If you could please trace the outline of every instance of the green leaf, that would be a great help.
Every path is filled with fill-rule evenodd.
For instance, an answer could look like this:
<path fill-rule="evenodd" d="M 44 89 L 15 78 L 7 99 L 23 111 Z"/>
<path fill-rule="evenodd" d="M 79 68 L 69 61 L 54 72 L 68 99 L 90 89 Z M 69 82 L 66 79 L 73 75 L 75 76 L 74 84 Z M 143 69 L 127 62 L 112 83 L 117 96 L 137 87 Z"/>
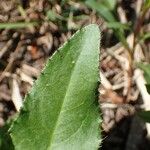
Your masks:
<path fill-rule="evenodd" d="M 102 2 L 98 2 L 94 0 L 87 0 L 86 3 L 89 7 L 97 11 L 106 21 L 111 22 L 115 22 L 116 20 L 113 14 L 109 9 L 109 8 L 105 6 Z"/>
<path fill-rule="evenodd" d="M 149 122 L 150 124 L 150 111 L 141 111 L 143 112 L 138 112 L 138 116 L 142 118 L 145 122 Z"/>
<path fill-rule="evenodd" d="M 10 136 L 8 132 L 9 126 L 10 128 L 10 123 L 6 123 L 4 127 L 0 128 L 0 150 L 14 150 L 14 147 Z"/>
<path fill-rule="evenodd" d="M 115 35 L 118 39 L 118 40 L 122 42 L 122 43 L 126 49 L 129 49 L 128 42 L 127 44 L 126 38 L 124 34 L 124 29 L 130 29 L 127 26 L 127 25 L 119 23 L 114 16 L 114 15 L 110 9 L 106 4 L 107 3 L 108 5 L 108 2 L 104 1 L 103 1 L 87 0 L 86 3 L 89 7 L 98 12 L 101 16 L 102 17 L 103 17 L 106 22 L 107 20 L 108 27 L 113 29 Z M 110 0 L 106 0 L 108 1 Z"/>
<path fill-rule="evenodd" d="M 46 12 L 46 15 L 48 19 L 52 21 L 56 21 L 57 19 L 61 20 L 65 20 L 62 16 L 51 10 L 50 10 Z"/>
<path fill-rule="evenodd" d="M 128 25 L 130 24 L 125 24 L 118 22 L 108 22 L 107 25 L 108 28 L 117 29 L 127 30 L 131 30 L 130 26 Z"/>
<path fill-rule="evenodd" d="M 150 0 L 145 0 L 142 10 L 145 11 L 147 11 L 150 7 Z"/>
<path fill-rule="evenodd" d="M 139 41 L 141 42 L 145 42 L 143 41 L 149 40 L 150 42 L 150 32 L 146 33 L 145 33 L 140 37 Z"/>
<path fill-rule="evenodd" d="M 117 3 L 117 0 L 100 0 L 104 3 L 102 4 L 106 4 L 104 5 L 107 6 L 108 9 L 113 10 L 114 10 L 115 7 Z"/>
<path fill-rule="evenodd" d="M 98 101 L 96 94 L 97 88 L 97 84 L 99 77 L 98 70 L 99 62 L 99 55 L 100 33 L 99 29 L 97 25 L 89 25 L 79 31 L 66 43 L 56 52 L 48 62 L 44 70 L 38 79 L 35 83 L 30 93 L 26 96 L 24 106 L 20 113 L 19 117 L 14 123 L 10 131 L 16 150 L 85 150 L 97 150 L 99 146 L 100 137 L 100 133 L 99 124 L 100 123 Z"/>
<path fill-rule="evenodd" d="M 120 42 L 121 40 L 121 42 L 125 48 L 129 50 L 130 49 L 128 44 L 126 40 L 125 33 L 124 35 L 124 30 L 120 29 L 116 30 L 118 29 L 114 29 L 114 33 L 116 37 L 117 37 Z"/>
<path fill-rule="evenodd" d="M 130 26 L 128 25 L 130 24 L 123 24 L 119 22 L 108 22 L 107 25 L 107 27 L 113 29 L 114 31 L 114 33 L 116 36 L 128 50 L 129 47 L 128 44 L 126 40 L 126 38 L 124 34 L 124 30 L 131 30 Z"/>
<path fill-rule="evenodd" d="M 38 25 L 37 22 L 17 22 L 15 23 L 0 23 L 0 29 L 13 29 L 24 28 Z"/>
<path fill-rule="evenodd" d="M 150 64 L 144 64 L 140 63 L 139 62 L 138 67 L 144 71 L 144 76 L 147 83 L 148 84 L 150 84 Z"/>

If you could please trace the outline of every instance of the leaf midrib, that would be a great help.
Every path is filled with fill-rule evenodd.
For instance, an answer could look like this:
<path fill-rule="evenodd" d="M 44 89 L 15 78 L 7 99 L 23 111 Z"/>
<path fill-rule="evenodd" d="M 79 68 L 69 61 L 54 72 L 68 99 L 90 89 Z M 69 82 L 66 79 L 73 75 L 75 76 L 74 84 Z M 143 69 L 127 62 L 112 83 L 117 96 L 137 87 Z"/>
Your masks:
<path fill-rule="evenodd" d="M 79 66 L 77 65 L 80 59 L 82 53 L 84 49 L 84 46 L 81 46 L 80 49 L 82 49 L 79 54 L 77 58 L 77 60 L 74 66 L 70 75 L 70 80 L 69 78 L 67 89 L 62 102 L 59 113 L 57 117 L 57 119 L 53 130 L 51 131 L 53 131 L 51 135 L 51 136 L 50 140 L 51 138 L 50 143 L 48 147 L 48 150 L 51 150 L 51 147 L 53 143 L 55 136 L 54 134 L 56 129 L 57 129 L 58 124 L 59 120 L 62 110 L 62 109 L 64 105 L 65 100 L 69 89 L 70 89 L 70 84 L 72 80 L 72 77 L 74 73 L 76 70 L 76 66 Z M 69 49 L 67 53 L 66 56 L 69 52 Z"/>

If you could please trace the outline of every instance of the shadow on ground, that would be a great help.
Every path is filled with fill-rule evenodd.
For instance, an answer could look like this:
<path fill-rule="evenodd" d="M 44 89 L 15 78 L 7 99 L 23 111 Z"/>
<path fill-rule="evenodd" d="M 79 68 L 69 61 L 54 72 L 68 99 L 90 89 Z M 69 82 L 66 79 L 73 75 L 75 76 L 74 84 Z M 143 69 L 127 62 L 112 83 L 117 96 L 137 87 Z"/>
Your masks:
<path fill-rule="evenodd" d="M 142 121 L 140 121 L 142 120 L 135 115 L 133 116 L 129 116 L 123 119 L 118 123 L 115 126 L 109 133 L 104 133 L 103 136 L 103 140 L 102 147 L 99 149 L 104 150 L 150 150 L 150 137 L 148 140 L 147 135 L 147 133 L 145 125 Z"/>

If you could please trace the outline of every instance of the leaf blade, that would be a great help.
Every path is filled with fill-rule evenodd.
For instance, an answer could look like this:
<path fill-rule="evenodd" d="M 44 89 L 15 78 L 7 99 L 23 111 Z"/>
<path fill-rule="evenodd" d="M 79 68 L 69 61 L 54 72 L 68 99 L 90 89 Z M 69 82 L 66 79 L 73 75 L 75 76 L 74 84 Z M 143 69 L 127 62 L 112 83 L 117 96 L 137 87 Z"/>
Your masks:
<path fill-rule="evenodd" d="M 87 6 L 88 6 L 94 10 L 96 10 L 106 21 L 111 22 L 115 22 L 116 20 L 116 19 L 113 14 L 109 9 L 109 8 L 104 5 L 103 3 L 92 0 L 91 2 L 91 0 L 87 0 L 86 2 Z"/>
<path fill-rule="evenodd" d="M 13 29 L 24 28 L 29 27 L 36 26 L 39 24 L 36 22 L 17 22 L 15 23 L 0 23 L 0 29 Z"/>
<path fill-rule="evenodd" d="M 11 135 L 16 149 L 20 150 L 31 149 L 60 150 L 58 149 L 73 150 L 83 150 L 89 148 L 90 150 L 94 150 L 98 148 L 99 142 L 99 125 L 98 120 L 99 116 L 97 108 L 99 107 L 95 103 L 96 96 L 95 94 L 95 90 L 97 86 L 97 82 L 99 77 L 98 73 L 99 57 L 99 44 L 100 36 L 98 27 L 95 25 L 89 25 L 77 33 L 62 47 L 58 51 L 49 61 L 43 72 L 32 89 L 32 92 L 26 97 L 24 105 L 19 118 L 14 123 L 11 130 Z"/>
<path fill-rule="evenodd" d="M 2 127 L 0 129 L 0 149 L 3 150 L 14 150 L 14 146 L 13 145 L 12 140 L 8 132 L 8 130 L 11 124 L 11 121 L 10 121 L 6 122 L 6 124 Z"/>

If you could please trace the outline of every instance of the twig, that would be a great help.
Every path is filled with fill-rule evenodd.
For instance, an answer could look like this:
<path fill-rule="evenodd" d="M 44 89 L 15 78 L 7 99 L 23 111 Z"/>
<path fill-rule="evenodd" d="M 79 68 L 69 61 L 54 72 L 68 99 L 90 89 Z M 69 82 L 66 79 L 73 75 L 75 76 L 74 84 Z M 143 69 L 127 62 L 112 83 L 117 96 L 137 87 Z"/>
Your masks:
<path fill-rule="evenodd" d="M 21 43 L 19 43 L 12 56 L 9 61 L 9 62 L 6 67 L 2 73 L 0 77 L 0 83 L 2 81 L 5 76 L 5 72 L 8 72 L 13 64 L 13 63 L 17 56 L 17 54 L 20 49 Z"/>
<path fill-rule="evenodd" d="M 121 23 L 127 23 L 128 22 L 127 19 L 125 12 L 125 9 L 124 11 L 122 7 L 118 7 L 117 11 L 119 16 L 119 18 Z"/>
<path fill-rule="evenodd" d="M 22 98 L 20 93 L 19 86 L 15 78 L 13 78 L 12 83 L 12 100 L 15 106 L 17 111 L 19 112 L 19 111 L 23 104 L 22 103 Z"/>
<path fill-rule="evenodd" d="M 14 39 L 18 37 L 19 35 L 16 31 L 13 35 L 13 39 L 10 39 L 6 44 L 0 51 L 0 60 L 2 58 L 5 53 L 9 50 L 9 48 L 13 43 Z"/>
<path fill-rule="evenodd" d="M 107 89 L 112 89 L 112 85 L 111 84 L 104 75 L 100 70 L 100 72 L 101 84 Z"/>

